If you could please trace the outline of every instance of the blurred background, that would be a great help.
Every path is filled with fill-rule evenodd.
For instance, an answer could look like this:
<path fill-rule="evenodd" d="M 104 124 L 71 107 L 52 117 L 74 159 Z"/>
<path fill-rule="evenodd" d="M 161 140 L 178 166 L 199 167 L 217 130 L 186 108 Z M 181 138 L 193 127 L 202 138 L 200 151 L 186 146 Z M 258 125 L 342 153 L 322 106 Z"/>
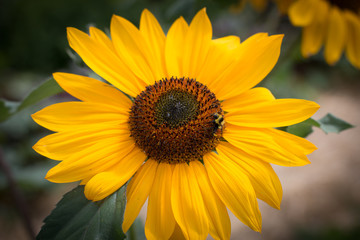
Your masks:
<path fill-rule="evenodd" d="M 237 34 L 243 40 L 258 32 L 267 32 L 271 34 L 285 34 L 281 55 L 278 64 L 261 84 L 270 89 L 277 98 L 289 97 L 309 99 L 319 103 L 321 108 L 314 118 L 319 119 L 329 112 L 356 126 L 360 126 L 360 71 L 352 66 L 344 57 L 334 66 L 327 65 L 321 53 L 307 59 L 302 58 L 300 51 L 301 29 L 291 25 L 287 16 L 280 13 L 278 7 L 274 2 L 270 2 L 260 11 L 246 1 L 240 1 L 162 0 L 55 0 L 51 1 L 37 0 L 1 0 L 0 5 L 0 98 L 4 100 L 0 108 L 0 120 L 5 118 L 4 108 L 10 109 L 23 99 L 34 89 L 49 78 L 53 72 L 60 71 L 84 74 L 90 74 L 89 70 L 69 47 L 66 38 L 66 27 L 72 26 L 85 31 L 92 25 L 108 32 L 112 14 L 120 15 L 128 19 L 138 26 L 141 11 L 146 7 L 155 15 L 166 32 L 175 19 L 182 15 L 189 22 L 199 9 L 205 7 L 213 25 L 214 38 Z M 284 195 L 281 210 L 275 210 L 259 201 L 263 219 L 263 230 L 261 234 L 251 231 L 232 215 L 232 239 L 353 239 L 360 239 L 360 131 L 358 127 L 336 134 L 326 134 L 318 128 L 308 137 L 319 149 L 309 156 L 312 164 L 297 168 L 274 167 L 283 185 Z M 44 179 L 45 173 L 56 163 L 37 154 L 32 147 L 38 140 L 50 133 L 33 122 L 29 115 L 55 102 L 67 101 L 70 97 L 65 93 L 61 92 L 15 114 L 0 124 L 0 239 L 31 239 L 31 235 L 39 232 L 43 220 L 51 211 L 64 194 L 77 184 L 53 184 Z"/>

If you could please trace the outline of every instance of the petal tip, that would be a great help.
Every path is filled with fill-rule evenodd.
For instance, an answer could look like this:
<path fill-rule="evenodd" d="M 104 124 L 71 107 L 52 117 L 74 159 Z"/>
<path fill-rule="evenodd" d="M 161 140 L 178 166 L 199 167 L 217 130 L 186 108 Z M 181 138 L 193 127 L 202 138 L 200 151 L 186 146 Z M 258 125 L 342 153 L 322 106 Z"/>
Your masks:
<path fill-rule="evenodd" d="M 38 116 L 41 115 L 41 111 L 43 110 L 39 110 L 38 112 L 31 114 L 31 117 L 33 120 L 35 122 L 41 126 L 42 126 L 39 121 L 41 121 L 41 117 Z"/>
<path fill-rule="evenodd" d="M 274 37 L 282 39 L 284 38 L 285 34 L 277 34 L 272 36 L 274 36 Z"/>
<path fill-rule="evenodd" d="M 320 105 L 318 103 L 314 102 L 312 103 L 314 103 L 314 107 L 318 109 L 320 108 Z"/>
<path fill-rule="evenodd" d="M 313 112 L 313 114 L 317 112 L 320 108 L 321 107 L 318 103 L 311 101 L 309 101 L 310 105 L 309 107 Z"/>
<path fill-rule="evenodd" d="M 52 75 L 55 80 L 56 80 L 56 78 L 60 77 L 62 73 L 60 72 L 54 72 Z"/>
<path fill-rule="evenodd" d="M 142 12 L 142 16 L 143 14 L 147 14 L 152 13 L 146 8 L 145 7 L 143 11 Z"/>
<path fill-rule="evenodd" d="M 53 73 L 52 75 L 54 79 L 60 86 L 61 88 L 60 81 L 62 81 L 66 80 L 66 76 L 64 76 L 68 73 L 58 72 Z"/>
<path fill-rule="evenodd" d="M 51 175 L 48 171 L 46 175 L 44 178 L 49 181 L 50 181 Z"/>
<path fill-rule="evenodd" d="M 125 222 L 125 218 L 122 225 L 122 229 L 125 234 L 127 231 L 128 231 L 132 224 L 130 225 L 126 220 Z"/>
<path fill-rule="evenodd" d="M 199 17 L 207 19 L 208 17 L 206 10 L 206 7 L 205 7 L 201 9 L 197 12 L 197 13 L 194 18 L 195 20 L 198 16 Z"/>
<path fill-rule="evenodd" d="M 99 199 L 99 194 L 95 191 L 89 187 L 89 184 L 86 184 L 84 190 L 84 194 L 87 199 L 93 201 L 97 201 L 102 199 L 103 198 Z"/>
<path fill-rule="evenodd" d="M 32 148 L 33 150 L 42 155 L 42 153 L 40 152 L 44 152 L 42 150 L 42 145 L 41 145 L 37 143 L 33 145 Z"/>
<path fill-rule="evenodd" d="M 52 167 L 47 173 L 44 178 L 49 181 L 52 182 L 57 182 L 55 178 L 54 177 L 54 176 L 56 173 L 55 174 Z"/>
<path fill-rule="evenodd" d="M 277 35 L 272 35 L 267 37 L 273 41 L 273 43 L 279 44 L 280 48 L 282 43 L 282 42 L 285 35 L 283 34 L 275 34 Z"/>
<path fill-rule="evenodd" d="M 140 20 L 141 18 L 140 22 L 147 18 L 147 17 L 151 17 L 154 15 L 146 8 L 142 11 L 141 15 Z"/>
<path fill-rule="evenodd" d="M 67 32 L 68 37 L 69 36 L 75 32 L 81 31 L 73 27 L 68 27 L 66 28 Z"/>
<path fill-rule="evenodd" d="M 260 221 L 256 220 L 256 221 L 250 228 L 255 231 L 261 233 L 262 229 L 261 218 Z"/>

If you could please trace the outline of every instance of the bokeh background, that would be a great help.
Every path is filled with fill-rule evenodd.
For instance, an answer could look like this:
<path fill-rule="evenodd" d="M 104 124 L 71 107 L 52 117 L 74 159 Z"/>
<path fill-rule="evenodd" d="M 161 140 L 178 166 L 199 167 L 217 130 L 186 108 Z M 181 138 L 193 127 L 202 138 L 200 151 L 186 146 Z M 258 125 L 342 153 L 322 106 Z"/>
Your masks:
<path fill-rule="evenodd" d="M 270 89 L 277 98 L 290 97 L 310 99 L 319 103 L 321 108 L 314 118 L 319 119 L 329 112 L 356 126 L 360 126 L 360 71 L 349 64 L 344 57 L 334 66 L 327 66 L 321 53 L 308 59 L 302 59 L 300 52 L 301 29 L 292 26 L 287 16 L 281 15 L 274 4 L 270 3 L 264 11 L 258 12 L 248 4 L 240 8 L 235 6 L 239 1 L 161 0 L 54 0 L 50 1 L 38 0 L 0 0 L 0 98 L 5 99 L 8 106 L 15 105 L 40 84 L 50 78 L 53 72 L 60 71 L 83 74 L 91 73 L 67 44 L 66 27 L 71 26 L 87 32 L 88 26 L 95 26 L 103 30 L 108 31 L 112 14 L 120 15 L 138 25 L 141 11 L 147 7 L 157 18 L 166 32 L 172 22 L 181 15 L 189 22 L 199 9 L 205 7 L 213 25 L 214 37 L 237 35 L 243 40 L 257 32 L 267 32 L 271 34 L 285 34 L 281 55 L 278 63 L 262 84 Z M 232 239 L 297 239 L 360 239 L 360 130 L 356 127 L 338 134 L 325 134 L 318 128 L 307 138 L 320 148 L 309 157 L 312 163 L 304 167 L 294 168 L 274 167 L 283 185 L 284 195 L 281 210 L 275 210 L 259 201 L 263 219 L 263 230 L 261 234 L 252 231 L 232 216 Z M 44 179 L 45 173 L 56 163 L 39 155 L 32 150 L 32 144 L 50 132 L 35 124 L 29 115 L 52 103 L 65 101 L 71 98 L 65 93 L 60 93 L 21 111 L 0 124 L 0 239 L 32 239 L 30 235 L 39 233 L 43 220 L 52 210 L 65 192 L 73 188 L 76 184 L 53 184 Z"/>

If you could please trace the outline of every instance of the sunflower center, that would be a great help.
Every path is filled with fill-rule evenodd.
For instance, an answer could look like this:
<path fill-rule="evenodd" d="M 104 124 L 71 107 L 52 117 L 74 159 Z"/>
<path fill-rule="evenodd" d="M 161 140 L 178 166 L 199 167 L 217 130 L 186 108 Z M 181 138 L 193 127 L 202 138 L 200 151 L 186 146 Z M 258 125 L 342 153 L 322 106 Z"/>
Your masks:
<path fill-rule="evenodd" d="M 129 116 L 129 123 L 131 135 L 135 141 L 136 145 L 142 149 L 149 157 L 159 162 L 176 163 L 190 162 L 196 160 L 201 160 L 205 154 L 215 149 L 221 138 L 224 128 L 224 114 L 221 108 L 221 103 L 207 87 L 193 79 L 187 78 L 172 78 L 160 80 L 153 85 L 149 86 L 135 98 Z"/>
<path fill-rule="evenodd" d="M 341 9 L 345 9 L 356 12 L 360 9 L 360 1 L 358 0 L 328 0 L 330 3 L 337 6 Z"/>
<path fill-rule="evenodd" d="M 160 125 L 163 124 L 167 125 L 173 128 L 186 124 L 190 120 L 194 119 L 198 115 L 199 105 L 194 95 L 191 94 L 185 91 L 179 90 L 171 90 L 161 95 L 155 105 L 155 118 Z"/>

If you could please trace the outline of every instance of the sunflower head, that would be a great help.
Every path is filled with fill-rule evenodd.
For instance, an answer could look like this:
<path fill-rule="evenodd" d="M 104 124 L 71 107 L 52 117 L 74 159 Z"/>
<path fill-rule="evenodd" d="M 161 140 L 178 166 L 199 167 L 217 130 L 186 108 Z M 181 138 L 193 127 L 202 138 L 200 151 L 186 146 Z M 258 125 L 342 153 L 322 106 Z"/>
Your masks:
<path fill-rule="evenodd" d="M 261 231 L 261 216 L 256 198 L 261 199 L 274 208 L 279 208 L 282 196 L 281 185 L 270 163 L 286 166 L 301 166 L 309 163 L 306 155 L 317 148 L 303 139 L 274 128 L 295 124 L 308 118 L 320 107 L 315 103 L 306 100 L 288 99 L 275 99 L 269 90 L 256 86 L 273 68 L 279 57 L 282 35 L 269 36 L 265 33 L 259 33 L 242 42 L 234 35 L 213 40 L 212 27 L 205 10 L 201 9 L 189 24 L 181 17 L 174 22 L 166 36 L 153 15 L 147 9 L 142 12 L 139 29 L 124 18 L 114 15 L 111 24 L 111 39 L 99 29 L 91 28 L 89 35 L 73 28 L 68 29 L 69 44 L 95 72 L 110 84 L 87 77 L 65 73 L 55 73 L 54 78 L 64 90 L 80 100 L 52 105 L 34 114 L 33 119 L 41 125 L 56 132 L 39 140 L 34 149 L 41 154 L 61 162 L 48 171 L 46 178 L 54 182 L 69 182 L 80 181 L 85 187 L 85 196 L 92 201 L 102 200 L 127 183 L 127 201 L 122 228 L 126 232 L 136 218 L 143 204 L 148 199 L 147 217 L 145 225 L 145 234 L 148 239 L 167 239 L 181 235 L 187 239 L 205 239 L 209 233 L 216 239 L 229 239 L 231 230 L 227 208 L 231 210 L 241 221 L 255 231 Z"/>
<path fill-rule="evenodd" d="M 161 80 L 148 87 L 135 98 L 129 116 L 129 123 L 131 135 L 134 139 L 137 145 L 151 158 L 159 162 L 174 163 L 182 163 L 197 160 L 202 160 L 203 155 L 214 150 L 221 138 L 224 127 L 224 121 L 219 122 L 219 118 L 224 116 L 221 106 L 220 101 L 216 99 L 215 94 L 210 91 L 207 87 L 194 79 L 186 78 L 177 79 L 173 78 Z"/>

